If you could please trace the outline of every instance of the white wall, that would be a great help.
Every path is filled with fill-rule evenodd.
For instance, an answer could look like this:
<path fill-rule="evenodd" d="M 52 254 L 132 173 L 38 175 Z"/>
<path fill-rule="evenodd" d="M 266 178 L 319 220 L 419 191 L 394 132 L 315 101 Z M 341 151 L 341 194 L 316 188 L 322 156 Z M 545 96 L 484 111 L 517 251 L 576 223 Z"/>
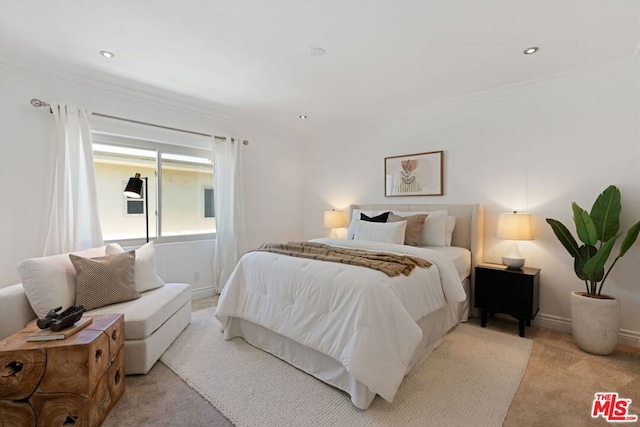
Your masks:
<path fill-rule="evenodd" d="M 570 316 L 569 292 L 585 288 L 573 273 L 571 259 L 557 240 L 544 220 L 548 217 L 559 219 L 573 229 L 570 202 L 574 200 L 588 210 L 598 194 L 612 183 L 621 189 L 623 197 L 622 227 L 625 233 L 630 225 L 640 219 L 640 139 L 639 135 L 640 99 L 640 67 L 637 61 L 628 61 L 458 100 L 317 139 L 311 144 L 307 159 L 307 183 L 305 191 L 305 239 L 328 234 L 322 227 L 322 212 L 330 208 L 347 208 L 350 203 L 463 203 L 478 202 L 485 206 L 485 262 L 499 262 L 507 243 L 494 238 L 498 213 L 515 209 L 534 213 L 536 240 L 519 244 L 528 266 L 541 267 L 540 320 L 564 329 Z M 384 199 L 383 158 L 389 156 L 434 151 L 445 150 L 445 195 L 441 197 L 412 197 Z M 622 329 L 627 330 L 629 340 L 640 340 L 640 242 L 620 260 L 605 287 L 605 292 L 622 298 Z"/>
<path fill-rule="evenodd" d="M 15 267 L 20 260 L 42 255 L 48 216 L 50 188 L 53 164 L 53 117 L 44 109 L 33 108 L 29 102 L 32 97 L 48 101 L 80 105 L 91 111 L 219 135 L 231 135 L 250 140 L 250 146 L 243 146 L 246 172 L 245 176 L 249 242 L 252 247 L 262 242 L 301 239 L 303 225 L 300 213 L 302 208 L 302 145 L 293 138 L 233 121 L 219 119 L 187 106 L 183 107 L 142 94 L 128 93 L 127 95 L 49 77 L 42 74 L 0 65 L 0 160 L 0 193 L 3 197 L 0 213 L 0 287 L 20 282 Z M 158 245 L 159 271 L 166 280 L 179 280 L 193 283 L 196 291 L 209 288 L 213 285 L 211 271 L 213 248 L 213 241 L 172 245 Z M 200 272 L 200 280 L 195 284 L 193 278 L 195 272 Z"/>

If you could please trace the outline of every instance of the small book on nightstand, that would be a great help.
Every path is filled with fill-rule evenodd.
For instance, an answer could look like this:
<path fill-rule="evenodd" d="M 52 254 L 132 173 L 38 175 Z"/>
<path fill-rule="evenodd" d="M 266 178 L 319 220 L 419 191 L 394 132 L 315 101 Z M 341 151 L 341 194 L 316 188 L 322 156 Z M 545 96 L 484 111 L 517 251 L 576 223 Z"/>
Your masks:
<path fill-rule="evenodd" d="M 93 321 L 93 317 L 83 317 L 71 327 L 57 331 L 52 331 L 48 329 L 28 334 L 26 341 L 30 342 L 37 341 L 43 341 L 60 340 L 68 338 L 87 326 Z"/>

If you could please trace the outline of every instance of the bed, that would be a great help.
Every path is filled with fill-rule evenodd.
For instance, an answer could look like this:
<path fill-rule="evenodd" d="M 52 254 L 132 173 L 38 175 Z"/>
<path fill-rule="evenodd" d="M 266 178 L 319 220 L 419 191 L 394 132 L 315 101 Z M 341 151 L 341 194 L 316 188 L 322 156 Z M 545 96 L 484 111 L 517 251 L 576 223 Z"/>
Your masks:
<path fill-rule="evenodd" d="M 380 272 L 357 266 L 300 258 L 265 252 L 249 252 L 242 257 L 220 296 L 215 314 L 226 339 L 241 337 L 250 344 L 272 354 L 332 386 L 347 392 L 356 408 L 367 409 L 377 395 L 391 402 L 405 375 L 422 362 L 441 342 L 446 333 L 461 321 L 466 321 L 472 306 L 474 266 L 482 261 L 482 207 L 476 204 L 436 205 L 410 204 L 351 205 L 352 218 L 364 213 L 372 215 L 387 211 L 400 212 L 405 214 L 446 210 L 448 215 L 456 218 L 450 246 L 420 247 L 346 239 L 314 239 L 313 242 L 346 248 L 354 248 L 413 256 L 431 260 L 431 268 L 416 268 L 409 276 L 389 277 Z"/>

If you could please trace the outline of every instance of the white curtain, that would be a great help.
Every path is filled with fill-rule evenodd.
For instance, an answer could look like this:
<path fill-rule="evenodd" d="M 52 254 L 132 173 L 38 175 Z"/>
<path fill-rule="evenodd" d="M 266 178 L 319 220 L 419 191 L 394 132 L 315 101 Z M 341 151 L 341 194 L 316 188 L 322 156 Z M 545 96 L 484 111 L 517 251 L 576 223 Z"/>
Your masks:
<path fill-rule="evenodd" d="M 59 254 L 103 245 L 103 240 L 97 207 L 96 184 L 91 141 L 87 112 L 74 106 L 51 103 L 51 108 L 55 121 L 56 129 L 55 170 L 52 185 L 52 195 L 48 231 L 45 246 L 44 255 Z"/>
<path fill-rule="evenodd" d="M 213 138 L 214 152 L 214 198 L 216 225 L 216 235 L 214 261 L 214 279 L 217 292 L 221 292 L 239 259 L 246 251 L 247 246 L 242 159 L 242 145 L 240 140 L 227 137 L 225 141 L 219 138 Z"/>

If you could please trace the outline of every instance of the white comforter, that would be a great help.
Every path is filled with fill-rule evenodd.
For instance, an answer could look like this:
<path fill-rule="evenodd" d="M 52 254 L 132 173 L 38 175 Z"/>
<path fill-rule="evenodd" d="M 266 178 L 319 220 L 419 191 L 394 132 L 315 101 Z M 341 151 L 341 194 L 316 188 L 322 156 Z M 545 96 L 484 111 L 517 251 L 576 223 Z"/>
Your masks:
<path fill-rule="evenodd" d="M 447 304 L 463 301 L 466 297 L 453 262 L 432 250 L 392 244 L 336 239 L 316 239 L 313 241 L 344 247 L 352 247 L 418 256 L 430 260 L 434 266 L 427 269 L 418 267 L 408 276 L 390 277 L 379 271 L 357 266 L 299 258 L 264 252 L 250 252 L 242 257 L 221 294 L 215 316 L 221 322 L 223 332 L 230 317 L 241 318 L 259 325 L 327 355 L 340 362 L 352 376 L 391 403 L 413 355 L 422 338 L 422 332 L 415 321 Z"/>

